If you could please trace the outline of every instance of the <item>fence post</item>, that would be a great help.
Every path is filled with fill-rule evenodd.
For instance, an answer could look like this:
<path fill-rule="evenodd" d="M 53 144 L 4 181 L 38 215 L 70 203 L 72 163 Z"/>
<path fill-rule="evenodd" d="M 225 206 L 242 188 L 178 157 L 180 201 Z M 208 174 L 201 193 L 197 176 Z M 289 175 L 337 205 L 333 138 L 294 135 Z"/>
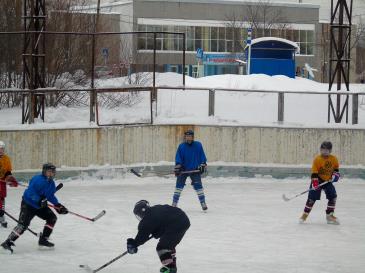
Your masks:
<path fill-rule="evenodd" d="M 214 89 L 210 89 L 209 92 L 209 103 L 208 116 L 214 116 L 215 100 L 215 91 Z"/>
<path fill-rule="evenodd" d="M 357 94 L 353 94 L 352 97 L 352 124 L 358 124 L 358 99 L 359 95 Z"/>
<path fill-rule="evenodd" d="M 278 94 L 278 122 L 283 122 L 284 120 L 284 93 L 280 92 Z"/>

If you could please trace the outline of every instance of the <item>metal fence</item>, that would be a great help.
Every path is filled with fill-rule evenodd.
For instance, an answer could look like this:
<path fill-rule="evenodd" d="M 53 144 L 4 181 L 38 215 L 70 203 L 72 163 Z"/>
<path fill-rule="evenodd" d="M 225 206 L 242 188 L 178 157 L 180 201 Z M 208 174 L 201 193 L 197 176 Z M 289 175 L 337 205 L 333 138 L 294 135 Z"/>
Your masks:
<path fill-rule="evenodd" d="M 96 115 L 96 104 L 95 104 L 97 93 L 106 92 L 97 87 L 95 82 L 97 77 L 96 67 L 101 66 L 102 60 L 96 52 L 95 41 L 98 40 L 98 47 L 104 51 L 103 47 L 108 37 L 114 37 L 113 43 L 118 40 L 115 46 L 115 51 L 119 53 L 113 55 L 117 56 L 112 63 L 117 65 L 119 76 L 148 72 L 152 72 L 151 83 L 154 89 L 156 85 L 156 73 L 161 71 L 162 67 L 159 63 L 158 57 L 157 42 L 162 37 L 178 37 L 183 41 L 181 51 L 181 65 L 185 68 L 185 48 L 186 40 L 185 33 L 175 32 L 145 32 L 141 31 L 123 32 L 69 32 L 47 31 L 12 31 L 8 32 L 0 32 L 0 42 L 4 42 L 9 37 L 15 37 L 20 40 L 24 40 L 25 34 L 34 34 L 43 35 L 48 42 L 47 45 L 54 43 L 55 47 L 53 48 L 49 46 L 47 55 L 43 54 L 42 58 L 48 61 L 43 65 L 42 74 L 47 73 L 47 76 L 41 76 L 46 79 L 50 75 L 70 74 L 79 70 L 85 71 L 83 81 L 88 80 L 81 88 L 83 92 L 89 92 L 90 100 L 90 121 L 95 121 Z M 11 58 L 17 61 L 13 69 L 12 73 L 20 76 L 20 83 L 16 86 L 12 85 L 0 90 L 0 94 L 20 94 L 21 97 L 16 99 L 22 106 L 22 123 L 28 122 L 33 123 L 33 117 L 38 117 L 44 120 L 44 115 L 45 103 L 50 100 L 45 95 L 50 93 L 57 94 L 64 92 L 72 92 L 77 90 L 70 88 L 57 88 L 52 85 L 56 81 L 57 77 L 50 83 L 46 80 L 42 80 L 41 86 L 46 88 L 35 87 L 25 81 L 27 72 L 34 76 L 33 70 L 24 66 L 20 59 L 21 56 L 30 55 L 25 53 L 22 47 L 18 46 L 14 51 L 9 46 L 5 52 L 9 52 Z M 137 38 L 142 35 L 147 35 L 153 42 L 152 52 L 147 60 L 145 56 L 141 61 L 141 54 L 136 48 Z M 65 55 L 58 56 L 64 63 L 61 65 L 53 61 L 57 58 L 53 55 L 58 53 L 58 46 Z M 130 84 L 141 85 L 146 85 L 150 82 L 133 82 Z M 185 75 L 183 72 L 181 85 L 185 85 Z M 82 56 L 76 62 L 72 56 Z M 151 98 L 153 101 L 155 92 L 151 92 Z M 126 89 L 120 88 L 120 92 L 126 92 Z M 55 69 L 61 67 L 58 72 L 54 72 Z M 73 54 L 71 54 L 71 48 L 74 48 Z M 21 90 L 15 87 L 22 86 Z M 0 65 L 0 77 L 2 70 Z M 148 89 L 151 87 L 142 87 Z M 10 72 L 5 70 L 6 73 Z"/>
<path fill-rule="evenodd" d="M 346 96 L 347 98 L 352 97 L 352 124 L 358 124 L 359 104 L 359 96 L 365 96 L 365 92 L 328 92 L 320 91 L 316 92 L 312 91 L 285 91 L 263 90 L 248 90 L 244 89 L 224 88 L 212 88 L 190 87 L 187 88 L 183 87 L 173 87 L 163 86 L 155 88 L 158 90 L 184 90 L 209 91 L 208 107 L 207 111 L 209 116 L 215 116 L 216 92 L 236 92 L 259 93 L 266 93 L 277 94 L 277 121 L 280 123 L 284 122 L 285 96 L 285 94 L 315 95 L 322 96 L 328 96 L 328 100 L 332 96 Z M 330 117 L 328 112 L 328 114 L 328 120 Z M 265 107 L 265 105 L 262 106 Z"/>

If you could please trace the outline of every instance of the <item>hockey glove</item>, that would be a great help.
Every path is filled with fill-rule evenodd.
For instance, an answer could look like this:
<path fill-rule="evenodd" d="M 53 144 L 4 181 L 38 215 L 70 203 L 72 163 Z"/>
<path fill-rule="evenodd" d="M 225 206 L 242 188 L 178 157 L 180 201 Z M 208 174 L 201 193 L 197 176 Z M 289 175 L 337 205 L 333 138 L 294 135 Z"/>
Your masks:
<path fill-rule="evenodd" d="M 176 165 L 174 169 L 174 173 L 176 177 L 180 175 L 182 171 L 182 167 L 179 163 L 178 165 Z"/>
<path fill-rule="evenodd" d="M 315 191 L 316 190 L 320 188 L 319 186 L 319 182 L 318 178 L 313 178 L 312 181 L 312 187 Z"/>
<path fill-rule="evenodd" d="M 138 248 L 136 242 L 133 238 L 128 238 L 127 241 L 127 252 L 130 254 L 134 254 L 138 252 Z"/>
<path fill-rule="evenodd" d="M 338 182 L 340 178 L 340 173 L 336 171 L 334 173 L 333 171 L 332 178 L 332 183 Z"/>
<path fill-rule="evenodd" d="M 68 209 L 61 204 L 60 203 L 54 206 L 55 210 L 56 208 L 57 213 L 62 214 L 66 214 L 68 213 Z"/>
<path fill-rule="evenodd" d="M 200 164 L 200 166 L 198 168 L 201 174 L 205 173 L 206 171 L 206 167 L 208 166 L 204 163 Z"/>
<path fill-rule="evenodd" d="M 41 196 L 41 198 L 39 202 L 40 208 L 46 208 L 48 205 L 47 201 L 48 201 L 46 197 Z"/>
<path fill-rule="evenodd" d="M 9 185 L 11 187 L 17 187 L 18 185 L 18 183 L 14 176 L 10 175 L 8 175 L 5 179 L 5 180 Z"/>

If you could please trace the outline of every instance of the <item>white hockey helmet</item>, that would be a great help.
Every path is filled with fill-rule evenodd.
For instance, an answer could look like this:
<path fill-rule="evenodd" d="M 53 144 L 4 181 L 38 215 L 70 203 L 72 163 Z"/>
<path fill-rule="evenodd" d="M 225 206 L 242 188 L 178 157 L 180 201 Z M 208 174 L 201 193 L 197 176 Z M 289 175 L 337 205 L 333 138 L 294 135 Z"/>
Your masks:
<path fill-rule="evenodd" d="M 3 149 L 5 148 L 5 143 L 4 142 L 0 140 L 0 148 L 4 148 Z"/>

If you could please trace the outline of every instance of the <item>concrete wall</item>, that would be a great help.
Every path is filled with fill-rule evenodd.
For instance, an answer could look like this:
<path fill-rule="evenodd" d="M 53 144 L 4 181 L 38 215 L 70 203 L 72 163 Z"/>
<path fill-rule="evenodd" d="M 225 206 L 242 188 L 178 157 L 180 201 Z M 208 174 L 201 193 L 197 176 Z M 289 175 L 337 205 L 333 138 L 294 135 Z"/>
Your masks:
<path fill-rule="evenodd" d="M 323 140 L 331 140 L 334 145 L 333 152 L 339 157 L 341 164 L 350 165 L 365 164 L 365 130 L 341 129 L 310 129 L 243 127 L 187 126 L 162 125 L 158 126 L 112 127 L 108 128 L 12 131 L 0 131 L 0 137 L 7 145 L 7 153 L 12 157 L 14 169 L 39 169 L 42 163 L 50 161 L 58 165 L 83 167 L 95 164 L 102 165 L 107 163 L 114 165 L 146 162 L 173 161 L 177 146 L 181 141 L 183 132 L 188 128 L 194 128 L 196 135 L 196 139 L 203 143 L 209 161 L 243 162 L 252 163 L 301 164 L 310 164 L 320 145 Z"/>

